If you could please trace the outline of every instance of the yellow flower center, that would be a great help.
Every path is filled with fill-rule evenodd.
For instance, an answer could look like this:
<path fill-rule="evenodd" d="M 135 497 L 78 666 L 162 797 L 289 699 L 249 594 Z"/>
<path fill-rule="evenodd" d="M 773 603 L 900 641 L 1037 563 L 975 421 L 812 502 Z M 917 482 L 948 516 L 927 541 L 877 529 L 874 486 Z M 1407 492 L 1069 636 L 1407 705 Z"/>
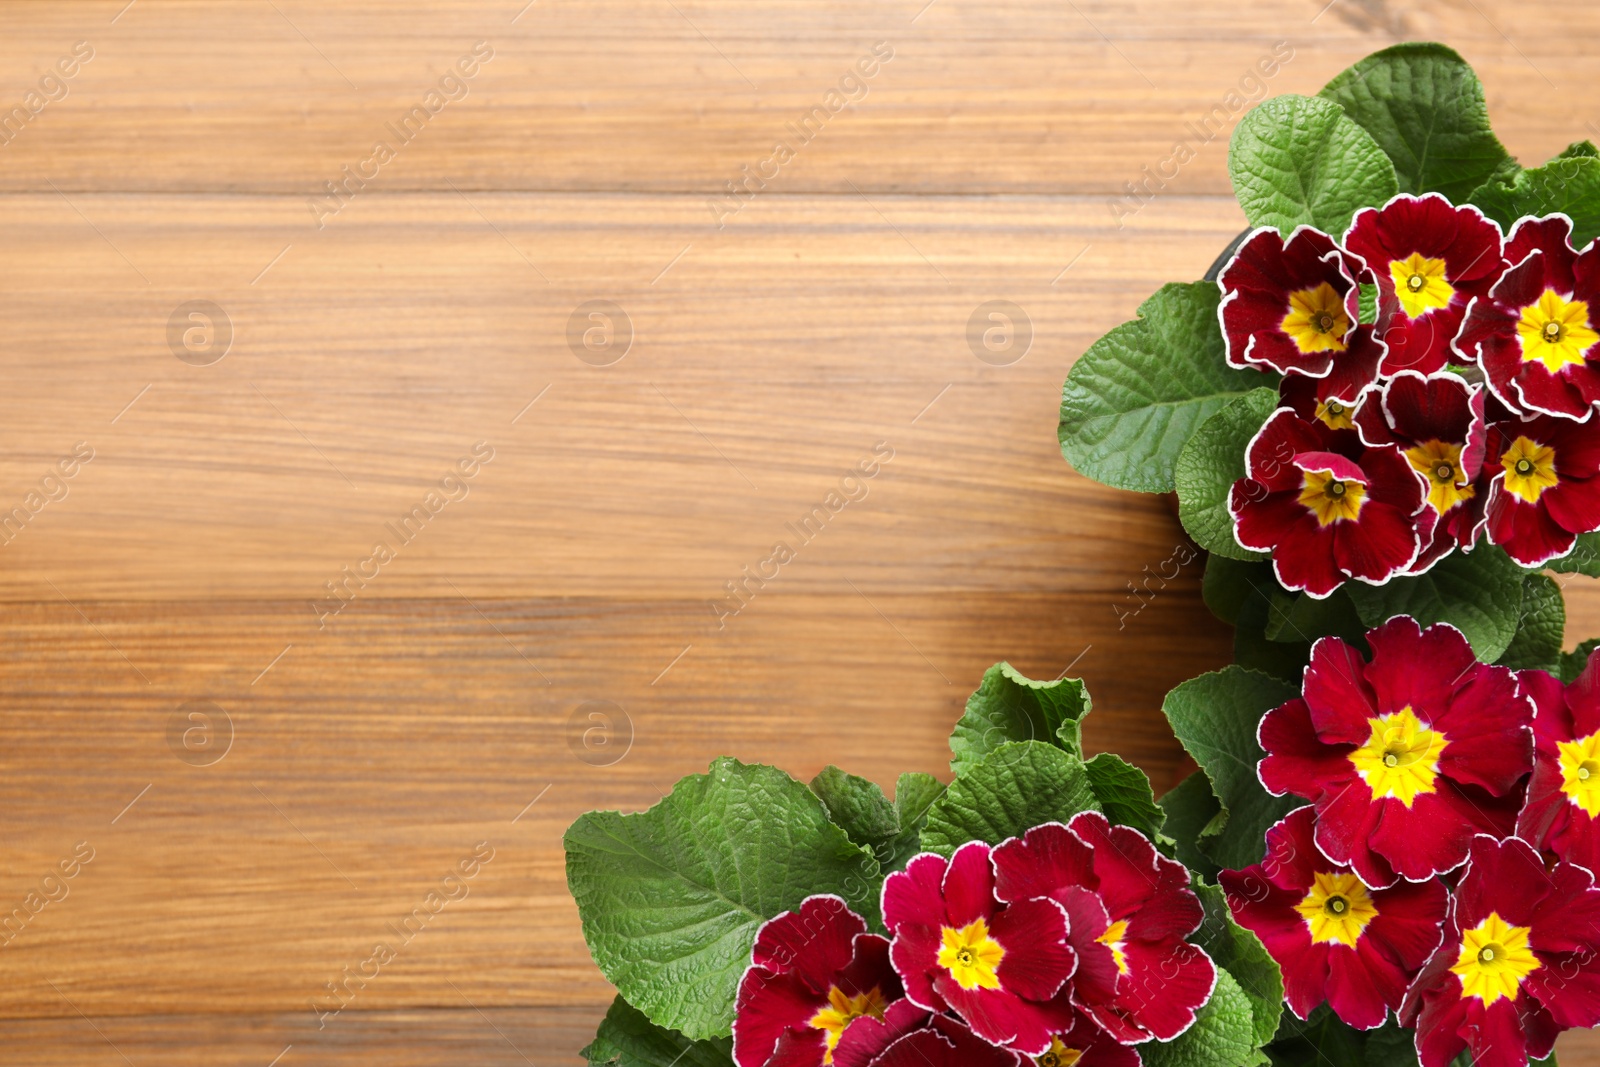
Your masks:
<path fill-rule="evenodd" d="M 1351 327 L 1351 322 L 1341 297 L 1331 284 L 1324 282 L 1315 288 L 1296 291 L 1289 296 L 1290 309 L 1279 326 L 1304 354 L 1328 351 L 1344 351 L 1347 346 L 1345 338 Z"/>
<path fill-rule="evenodd" d="M 1487 1007 L 1503 997 L 1515 998 L 1522 980 L 1542 965 L 1528 945 L 1529 928 L 1510 926 L 1494 912 L 1476 927 L 1464 933 L 1460 956 L 1450 970 L 1461 978 L 1464 996 L 1478 997 Z"/>
<path fill-rule="evenodd" d="M 1408 318 L 1417 319 L 1432 310 L 1447 307 L 1456 292 L 1446 280 L 1445 260 L 1425 257 L 1415 252 L 1405 259 L 1392 261 L 1390 265 L 1391 276 L 1395 283 L 1397 299 Z"/>
<path fill-rule="evenodd" d="M 1083 1055 L 1084 1050 L 1066 1047 L 1058 1036 L 1052 1038 L 1051 1046 L 1045 1053 L 1034 1060 L 1039 1067 L 1074 1067 Z"/>
<path fill-rule="evenodd" d="M 1504 471 L 1504 486 L 1507 491 L 1528 503 L 1536 503 L 1542 493 L 1560 482 L 1555 470 L 1555 450 L 1550 446 L 1539 444 L 1526 437 L 1518 437 L 1500 458 Z"/>
<path fill-rule="evenodd" d="M 1126 961 L 1125 950 L 1125 939 L 1128 925 L 1127 921 L 1112 922 L 1108 927 L 1096 940 L 1109 947 L 1113 955 L 1119 974 L 1126 974 L 1130 972 Z"/>
<path fill-rule="evenodd" d="M 1336 521 L 1357 519 L 1364 500 L 1366 487 L 1358 482 L 1341 480 L 1334 477 L 1331 471 L 1308 471 L 1303 474 L 1302 488 L 1297 500 L 1316 516 L 1319 525 L 1326 526 Z"/>
<path fill-rule="evenodd" d="M 1356 875 L 1349 873 L 1320 873 L 1315 873 L 1313 886 L 1295 908 L 1305 919 L 1310 930 L 1313 943 L 1335 943 L 1354 947 L 1367 924 L 1378 915 L 1378 911 L 1369 891 Z"/>
<path fill-rule="evenodd" d="M 1436 440 L 1431 440 L 1404 451 L 1412 467 L 1427 477 L 1429 484 L 1428 503 L 1441 515 L 1474 496 L 1475 490 L 1462 473 L 1460 465 L 1461 446 Z"/>
<path fill-rule="evenodd" d="M 834 1051 L 845 1028 L 856 1018 L 869 1015 L 882 1021 L 887 1004 L 880 988 L 875 987 L 866 993 L 851 997 L 836 986 L 830 986 L 828 998 L 829 1006 L 818 1011 L 808 1022 L 811 1027 L 825 1031 L 825 1046 L 824 1064 L 832 1064 Z"/>
<path fill-rule="evenodd" d="M 1445 734 L 1421 722 L 1408 705 L 1400 711 L 1368 719 L 1371 732 L 1368 742 L 1350 754 L 1349 759 L 1376 799 L 1391 797 L 1398 799 L 1409 809 L 1417 795 L 1435 792 L 1439 759 L 1448 742 Z"/>
<path fill-rule="evenodd" d="M 1341 401 L 1335 400 L 1329 400 L 1319 403 L 1315 412 L 1315 417 L 1332 429 L 1352 429 L 1354 425 L 1350 407 Z"/>
<path fill-rule="evenodd" d="M 1558 763 L 1563 779 L 1562 790 L 1571 802 L 1592 818 L 1600 816 L 1600 732 L 1572 741 L 1558 743 Z"/>
<path fill-rule="evenodd" d="M 1522 309 L 1517 327 L 1524 362 L 1540 362 L 1553 374 L 1566 367 L 1584 362 L 1584 353 L 1600 339 L 1600 335 L 1590 325 L 1587 302 L 1565 299 L 1553 290 L 1546 289 L 1537 302 Z"/>
<path fill-rule="evenodd" d="M 959 930 L 948 927 L 942 929 L 942 943 L 937 956 L 938 964 L 947 969 L 960 987 L 968 991 L 980 988 L 998 989 L 1001 985 L 996 971 L 1005 954 L 1005 949 L 989 935 L 985 920 L 979 919 Z"/>

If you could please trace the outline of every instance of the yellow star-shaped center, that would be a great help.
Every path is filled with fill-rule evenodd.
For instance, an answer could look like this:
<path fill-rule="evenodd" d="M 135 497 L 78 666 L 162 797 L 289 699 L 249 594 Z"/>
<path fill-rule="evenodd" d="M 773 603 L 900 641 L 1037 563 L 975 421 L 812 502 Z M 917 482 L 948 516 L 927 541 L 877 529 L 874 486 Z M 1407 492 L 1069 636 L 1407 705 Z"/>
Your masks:
<path fill-rule="evenodd" d="M 1427 478 L 1429 487 L 1428 501 L 1438 515 L 1442 515 L 1474 496 L 1475 490 L 1462 471 L 1460 458 L 1463 446 L 1437 440 L 1431 440 L 1405 450 L 1405 454 L 1412 467 Z"/>
<path fill-rule="evenodd" d="M 1052 1038 L 1050 1048 L 1043 1054 L 1035 1058 L 1035 1063 L 1040 1067 L 1074 1067 L 1082 1057 L 1084 1050 L 1066 1046 L 1058 1035 Z"/>
<path fill-rule="evenodd" d="M 1590 324 L 1588 307 L 1585 301 L 1568 299 L 1547 288 L 1537 301 L 1521 309 L 1517 327 L 1523 362 L 1541 362 L 1553 375 L 1566 367 L 1584 363 L 1586 353 L 1600 338 Z"/>
<path fill-rule="evenodd" d="M 1327 526 L 1337 521 L 1354 520 L 1358 517 L 1365 497 L 1366 487 L 1359 482 L 1336 479 L 1331 471 L 1308 471 L 1303 473 L 1302 487 L 1297 501 L 1314 514 L 1320 526 Z"/>
<path fill-rule="evenodd" d="M 1443 259 L 1425 257 L 1416 252 L 1405 258 L 1391 261 L 1390 270 L 1398 302 L 1408 318 L 1415 320 L 1434 310 L 1447 307 L 1456 292 L 1446 279 L 1447 267 Z"/>
<path fill-rule="evenodd" d="M 1324 282 L 1316 287 L 1296 291 L 1289 296 L 1289 309 L 1279 327 L 1296 345 L 1301 352 L 1309 354 L 1327 351 L 1343 351 L 1348 347 L 1345 339 L 1352 325 L 1342 298 L 1330 283 Z"/>
<path fill-rule="evenodd" d="M 1562 791 L 1572 803 L 1592 818 L 1600 816 L 1600 732 L 1568 742 L 1558 742 L 1558 765 L 1562 775 Z"/>
<path fill-rule="evenodd" d="M 1400 800 L 1407 808 L 1411 807 L 1417 795 L 1435 792 L 1439 758 L 1449 742 L 1444 733 L 1422 722 L 1408 705 L 1399 711 L 1368 719 L 1371 732 L 1368 742 L 1348 755 L 1349 759 L 1376 799 L 1392 797 Z"/>
<path fill-rule="evenodd" d="M 958 930 L 950 927 L 942 928 L 941 945 L 937 957 L 937 963 L 948 971 L 963 990 L 986 989 L 998 989 L 1002 986 L 996 971 L 1005 954 L 1005 948 L 989 935 L 986 920 L 978 919 Z"/>
<path fill-rule="evenodd" d="M 851 996 L 836 986 L 830 986 L 828 997 L 828 1006 L 819 1010 L 809 1021 L 809 1026 L 825 1031 L 825 1043 L 824 1064 L 832 1064 L 834 1051 L 846 1027 L 856 1018 L 869 1015 L 881 1021 L 887 1006 L 887 1002 L 879 987 L 874 987 L 866 993 Z"/>
<path fill-rule="evenodd" d="M 1504 471 L 1504 486 L 1506 490 L 1527 503 L 1536 503 L 1544 491 L 1558 484 L 1559 480 L 1555 467 L 1555 450 L 1550 446 L 1537 443 L 1526 437 L 1517 437 L 1500 458 Z"/>
<path fill-rule="evenodd" d="M 1461 979 L 1464 996 L 1477 997 L 1487 1006 L 1502 998 L 1515 998 L 1523 979 L 1542 965 L 1529 946 L 1530 928 L 1511 926 L 1496 914 L 1492 913 L 1472 930 L 1465 931 L 1457 962 L 1449 969 Z"/>
<path fill-rule="evenodd" d="M 1317 872 L 1311 888 L 1295 908 L 1306 920 L 1313 943 L 1334 943 L 1354 947 L 1367 924 L 1379 914 L 1376 905 L 1366 886 L 1352 873 Z"/>

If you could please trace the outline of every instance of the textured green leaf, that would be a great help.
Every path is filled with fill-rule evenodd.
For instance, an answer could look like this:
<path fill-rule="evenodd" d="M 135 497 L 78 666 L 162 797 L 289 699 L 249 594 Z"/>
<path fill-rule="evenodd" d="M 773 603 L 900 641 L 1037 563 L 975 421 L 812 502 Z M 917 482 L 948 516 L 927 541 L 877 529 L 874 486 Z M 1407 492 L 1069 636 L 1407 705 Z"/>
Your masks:
<path fill-rule="evenodd" d="M 1174 469 L 1174 480 L 1179 498 L 1179 518 L 1185 529 L 1198 545 L 1214 554 L 1241 560 L 1268 559 L 1268 554 L 1245 549 L 1236 542 L 1228 506 L 1232 485 L 1246 474 L 1246 451 L 1252 439 L 1278 404 L 1277 390 L 1261 387 L 1230 401 L 1198 427 L 1179 454 Z"/>
<path fill-rule="evenodd" d="M 1260 672 L 1294 684 L 1298 683 L 1309 660 L 1311 645 L 1305 642 L 1287 642 L 1265 638 L 1260 624 L 1250 624 L 1235 627 L 1234 660 L 1238 666 Z"/>
<path fill-rule="evenodd" d="M 1291 593 L 1275 588 L 1268 601 L 1268 615 L 1263 634 L 1270 640 L 1298 643 L 1312 643 L 1324 636 L 1334 635 L 1364 646 L 1364 636 L 1366 629 L 1346 592 L 1342 589 L 1321 600 L 1299 593 Z"/>
<path fill-rule="evenodd" d="M 1496 661 L 1501 665 L 1520 670 L 1536 668 L 1555 672 L 1560 666 L 1566 619 L 1564 602 L 1558 584 L 1546 575 L 1536 573 L 1524 576 L 1521 612 L 1517 631 L 1506 652 Z"/>
<path fill-rule="evenodd" d="M 1399 191 L 1394 166 L 1370 134 L 1354 122 L 1331 100 L 1290 95 L 1268 99 L 1244 116 L 1235 129 L 1230 144 L 1229 163 L 1235 194 L 1252 226 L 1275 226 L 1286 235 L 1299 225 L 1311 225 L 1329 234 L 1342 235 L 1355 212 L 1363 207 L 1382 205 Z"/>
<path fill-rule="evenodd" d="M 1272 618 L 1271 605 L 1275 598 L 1289 596 L 1276 581 L 1268 562 L 1253 563 L 1233 560 L 1213 554 L 1208 559 L 1202 585 L 1202 594 L 1207 605 L 1217 617 L 1234 625 L 1234 657 L 1238 665 L 1291 681 L 1297 681 L 1309 655 L 1310 643 L 1299 641 L 1271 640 L 1265 635 Z"/>
<path fill-rule="evenodd" d="M 920 830 L 928 808 L 944 787 L 930 775 L 903 774 L 898 782 L 895 801 L 891 803 L 876 784 L 829 765 L 812 781 L 810 787 L 823 802 L 832 821 L 847 833 L 853 842 L 869 850 L 877 861 L 882 875 L 900 869 L 919 849 Z"/>
<path fill-rule="evenodd" d="M 811 782 L 810 788 L 823 802 L 833 822 L 847 833 L 853 842 L 869 850 L 877 861 L 883 875 L 899 869 L 920 850 L 920 833 L 930 806 L 944 790 L 944 785 L 931 775 L 905 772 L 898 778 L 894 801 L 890 802 L 877 784 L 829 765 Z"/>
<path fill-rule="evenodd" d="M 1521 612 L 1523 571 L 1502 549 L 1482 543 L 1470 553 L 1453 552 L 1423 575 L 1393 578 L 1380 587 L 1350 581 L 1345 587 L 1364 624 L 1372 628 L 1398 614 L 1412 615 L 1423 627 L 1445 621 L 1461 630 L 1480 659 L 1491 663 L 1504 653 L 1514 637 Z"/>
<path fill-rule="evenodd" d="M 904 772 L 897 779 L 894 803 L 903 831 L 910 830 L 919 831 L 930 807 L 946 789 L 945 785 L 932 775 L 919 772 Z"/>
<path fill-rule="evenodd" d="M 1218 865 L 1199 851 L 1198 842 L 1201 834 L 1220 813 L 1221 808 L 1203 771 L 1195 771 L 1157 801 L 1165 815 L 1163 832 L 1172 841 L 1171 855 L 1208 881 L 1214 881 L 1220 869 Z"/>
<path fill-rule="evenodd" d="M 588 812 L 565 833 L 568 885 L 577 903 L 588 948 L 607 979 L 652 1021 L 698 1040 L 730 1034 L 735 992 L 760 924 L 816 893 L 836 893 L 860 913 L 876 920 L 879 870 L 873 858 L 830 821 L 823 805 L 805 786 L 775 768 L 720 757 L 706 774 L 686 777 L 660 802 L 643 813 Z"/>
<path fill-rule="evenodd" d="M 1358 322 L 1365 324 L 1375 324 L 1377 320 L 1378 287 L 1374 284 L 1368 283 L 1361 283 L 1358 288 Z"/>
<path fill-rule="evenodd" d="M 1165 815 L 1156 803 L 1149 779 L 1144 772 L 1111 753 L 1100 753 L 1086 763 L 1085 768 L 1094 795 L 1105 815 L 1111 822 L 1131 827 L 1138 830 L 1153 841 L 1159 840 Z"/>
<path fill-rule="evenodd" d="M 693 1041 L 679 1033 L 657 1026 L 619 996 L 614 1001 L 600 1025 L 595 1040 L 581 1052 L 593 1067 L 732 1067 L 731 1040 L 727 1038 Z"/>
<path fill-rule="evenodd" d="M 901 773 L 897 781 L 894 803 L 901 829 L 897 837 L 883 850 L 876 853 L 883 876 L 902 869 L 907 862 L 921 850 L 920 836 L 931 806 L 945 790 L 945 786 L 931 775 L 918 772 Z"/>
<path fill-rule="evenodd" d="M 1205 918 L 1199 930 L 1189 939 L 1202 947 L 1218 965 L 1226 968 L 1239 984 L 1251 1004 L 1256 1045 L 1263 1045 L 1271 1041 L 1277 1031 L 1284 1006 L 1284 990 L 1281 971 L 1257 936 L 1233 921 L 1223 890 L 1215 885 L 1196 883 L 1194 888 L 1205 911 Z"/>
<path fill-rule="evenodd" d="M 1540 167 L 1519 171 L 1512 180 L 1496 179 L 1487 182 L 1471 194 L 1471 201 L 1508 231 L 1518 218 L 1529 215 L 1540 216 L 1561 212 L 1571 217 L 1574 224 L 1573 243 L 1581 248 L 1600 233 L 1600 157 L 1581 156 L 1554 159 Z"/>
<path fill-rule="evenodd" d="M 1058 436 L 1064 456 L 1081 474 L 1116 488 L 1147 492 L 1173 491 L 1173 466 L 1181 449 L 1195 429 L 1233 397 L 1276 382 L 1276 378 L 1254 370 L 1237 370 L 1226 366 L 1217 310 L 1221 295 L 1215 283 L 1166 284 L 1139 307 L 1139 319 L 1118 326 L 1095 342 L 1073 366 L 1064 385 Z"/>
<path fill-rule="evenodd" d="M 1082 760 L 1040 740 L 1004 744 L 956 779 L 930 809 L 922 835 L 922 848 L 948 857 L 963 843 L 976 839 L 994 844 L 1042 823 L 1056 821 L 1065 823 L 1081 811 L 1100 810 Z"/>
<path fill-rule="evenodd" d="M 1406 1062 L 1403 1056 L 1391 1062 L 1380 1060 L 1370 1063 L 1365 1056 L 1369 1036 L 1346 1025 L 1332 1013 L 1327 1004 L 1323 1003 L 1314 1010 L 1307 1021 L 1298 1020 L 1290 1011 L 1283 1012 L 1279 1032 L 1273 1043 L 1266 1050 L 1274 1067 L 1398 1067 L 1403 1067 Z M 1415 1067 L 1414 1055 L 1410 1063 Z"/>
<path fill-rule="evenodd" d="M 1202 580 L 1202 596 L 1207 606 L 1222 622 L 1235 623 L 1249 604 L 1259 602 L 1264 607 L 1272 591 L 1278 587 L 1268 562 L 1255 563 L 1239 561 L 1214 554 L 1208 557 Z"/>
<path fill-rule="evenodd" d="M 1600 637 L 1584 641 L 1573 652 L 1562 652 L 1558 674 L 1564 683 L 1569 684 L 1574 681 L 1587 665 L 1590 655 L 1595 648 L 1600 648 Z"/>
<path fill-rule="evenodd" d="M 1179 741 L 1204 771 L 1221 806 L 1219 814 L 1201 834 L 1199 849 L 1223 867 L 1238 869 L 1260 861 L 1265 852 L 1264 831 L 1304 801 L 1291 796 L 1274 798 L 1258 783 L 1257 764 L 1264 755 L 1255 737 L 1260 720 L 1268 711 L 1297 695 L 1299 689 L 1276 678 L 1235 665 L 1185 681 L 1167 694 L 1162 707 Z"/>
<path fill-rule="evenodd" d="M 1579 535 L 1572 550 L 1564 557 L 1546 563 L 1544 569 L 1559 573 L 1577 573 L 1594 578 L 1600 578 L 1600 533 L 1587 533 Z"/>
<path fill-rule="evenodd" d="M 810 788 L 822 801 L 833 823 L 845 831 L 852 841 L 871 850 L 896 836 L 900 830 L 899 818 L 894 806 L 875 782 L 848 773 L 830 764 L 811 781 Z"/>
<path fill-rule="evenodd" d="M 1435 43 L 1405 43 L 1371 54 L 1333 79 L 1319 94 L 1339 104 L 1347 115 L 1369 133 L 1394 165 L 1400 191 L 1419 194 L 1434 190 L 1459 203 L 1512 159 L 1491 129 L 1482 87 L 1471 67 L 1452 49 Z"/>
<path fill-rule="evenodd" d="M 1419 1062 L 1415 1048 L 1415 1030 L 1403 1027 L 1391 1019 L 1382 1026 L 1365 1034 L 1365 1054 L 1363 1067 L 1418 1067 Z"/>
<path fill-rule="evenodd" d="M 987 670 L 979 687 L 968 699 L 964 713 L 953 730 L 950 741 L 952 771 L 959 776 L 1003 744 L 1032 740 L 1058 744 L 1076 757 L 1081 755 L 1080 721 L 1092 708 L 1089 693 L 1080 678 L 1037 681 L 1028 678 L 1004 661 Z"/>
<path fill-rule="evenodd" d="M 1600 148 L 1590 141 L 1582 140 L 1571 144 L 1555 157 L 1559 159 L 1571 158 L 1600 157 Z"/>
<path fill-rule="evenodd" d="M 1218 969 L 1216 987 L 1211 998 L 1200 1011 L 1191 1027 L 1168 1044 L 1153 1041 L 1137 1046 L 1145 1067 L 1247 1067 L 1267 1061 L 1254 1040 L 1254 1018 L 1250 1001 L 1228 970 Z"/>

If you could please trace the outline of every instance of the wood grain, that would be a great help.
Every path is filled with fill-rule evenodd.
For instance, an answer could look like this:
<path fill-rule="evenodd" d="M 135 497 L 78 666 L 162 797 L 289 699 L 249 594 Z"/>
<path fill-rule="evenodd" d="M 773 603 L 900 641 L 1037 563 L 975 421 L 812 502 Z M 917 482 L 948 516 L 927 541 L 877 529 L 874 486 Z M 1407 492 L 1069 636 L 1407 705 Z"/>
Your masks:
<path fill-rule="evenodd" d="M 0 290 L 7 294 L 0 359 L 0 516 L 57 484 L 44 477 L 82 441 L 94 454 L 0 549 L 0 908 L 11 909 L 83 841 L 94 858 L 0 953 L 0 1040 L 10 1064 L 574 1063 L 611 993 L 589 961 L 565 886 L 559 834 L 584 809 L 645 807 L 722 751 L 810 776 L 829 761 L 886 783 L 902 770 L 944 771 L 946 732 L 986 665 L 1006 658 L 1031 675 L 1083 674 L 1095 695 L 1089 746 L 1123 752 L 1165 787 L 1182 771 L 1158 704 L 1170 685 L 1228 660 L 1230 636 L 1204 611 L 1192 565 L 1132 618 L 1127 585 L 1166 560 L 1183 535 L 1160 500 L 1098 488 L 1065 467 L 1053 439 L 1059 388 L 1074 357 L 1164 280 L 1196 278 L 1244 221 L 1228 195 L 1221 138 L 1120 227 L 1108 205 L 1280 40 L 1295 50 L 1266 89 L 1311 92 L 1356 57 L 1407 35 L 1448 39 L 1479 66 L 1504 140 L 1532 161 L 1589 132 L 1595 10 L 1468 0 L 1404 9 L 1370 0 L 1317 3 L 906 3 L 263 3 L 94 2 L 0 6 L 1 118 L 80 39 L 95 53 L 0 149 Z M 334 215 L 307 205 L 481 39 L 495 49 L 470 86 Z M 484 841 L 494 858 L 338 1016 L 318 1020 L 315 1000 Z M 895 54 L 766 187 L 731 214 L 716 199 L 880 40 Z M 1034 340 L 1006 367 L 976 359 L 966 332 L 978 305 L 997 298 L 1023 307 Z M 597 299 L 624 309 L 633 337 L 624 358 L 603 367 L 578 359 L 567 337 L 576 308 Z M 183 304 L 217 304 L 233 336 L 220 362 L 176 359 L 168 324 Z M 726 590 L 819 505 L 828 521 L 736 614 Z M 202 766 L 179 735 L 199 701 L 228 749 Z M 1600 594 L 1569 581 L 1569 645 L 1600 630 Z M 877 448 L 880 467 L 835 514 L 823 502 Z M 612 749 L 583 746 L 589 701 L 610 704 Z M 1565 1064 L 1600 1064 L 1600 1042 L 1564 1038 Z M 379 541 L 394 541 L 395 557 L 348 584 Z M 440 488 L 479 441 L 494 457 Z M 391 528 L 420 505 L 427 521 L 402 543 Z M 1559 16 L 1562 35 L 1523 34 Z"/>

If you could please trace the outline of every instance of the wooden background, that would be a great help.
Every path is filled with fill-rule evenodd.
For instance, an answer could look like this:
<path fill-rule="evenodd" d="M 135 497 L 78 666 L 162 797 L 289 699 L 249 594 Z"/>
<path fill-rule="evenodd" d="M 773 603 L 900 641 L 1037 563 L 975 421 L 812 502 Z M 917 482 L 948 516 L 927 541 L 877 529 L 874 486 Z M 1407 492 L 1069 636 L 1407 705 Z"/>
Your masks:
<path fill-rule="evenodd" d="M 0 1044 L 10 1065 L 574 1064 L 611 994 L 589 961 L 562 875 L 561 830 L 584 809 L 641 808 L 722 751 L 810 775 L 830 761 L 888 784 L 900 770 L 944 771 L 946 732 L 985 667 L 1001 657 L 1046 678 L 1073 664 L 1094 690 L 1090 745 L 1119 750 L 1170 785 L 1179 755 L 1157 710 L 1166 688 L 1227 658 L 1230 637 L 1200 605 L 1195 565 L 1119 626 L 1129 582 L 1164 564 L 1182 534 L 1159 500 L 1100 489 L 1068 470 L 1054 444 L 1058 388 L 1074 357 L 1164 280 L 1193 280 L 1241 225 L 1218 138 L 1121 227 L 1110 205 L 1283 40 L 1294 53 L 1264 90 L 1311 92 L 1359 56 L 1402 38 L 1445 39 L 1479 67 L 1503 139 L 1531 163 L 1595 131 L 1597 7 L 1546 0 L 1201 0 L 789 0 L 92 2 L 0 5 L 0 112 L 9 111 L 81 40 L 94 55 L 0 150 L 0 512 L 20 505 L 80 441 L 95 455 L 0 553 L 0 912 L 16 908 L 81 841 L 95 857 L 0 953 Z M 759 195 L 719 226 L 710 203 L 881 40 L 894 56 Z M 343 175 L 480 40 L 494 59 L 320 230 L 308 198 Z M 494 459 L 325 626 L 311 605 L 480 440 Z M 319 1021 L 311 1006 L 482 840 L 495 858 L 339 1015 Z M 882 441 L 894 458 L 741 612 L 719 625 L 711 604 Z M 1034 333 L 1025 357 L 1005 367 L 978 360 L 966 340 L 968 317 L 992 298 L 1020 304 Z M 568 317 L 596 298 L 624 308 L 634 336 L 622 360 L 594 367 L 568 349 Z M 225 359 L 200 367 L 174 357 L 167 321 L 194 299 L 219 304 L 233 332 Z M 1600 595 L 1574 583 L 1569 644 L 1600 629 Z M 584 747 L 587 701 L 615 704 L 610 748 Z M 212 735 L 172 731 L 192 701 L 212 703 Z M 1568 1064 L 1600 1063 L 1585 1034 L 1564 1044 Z"/>

